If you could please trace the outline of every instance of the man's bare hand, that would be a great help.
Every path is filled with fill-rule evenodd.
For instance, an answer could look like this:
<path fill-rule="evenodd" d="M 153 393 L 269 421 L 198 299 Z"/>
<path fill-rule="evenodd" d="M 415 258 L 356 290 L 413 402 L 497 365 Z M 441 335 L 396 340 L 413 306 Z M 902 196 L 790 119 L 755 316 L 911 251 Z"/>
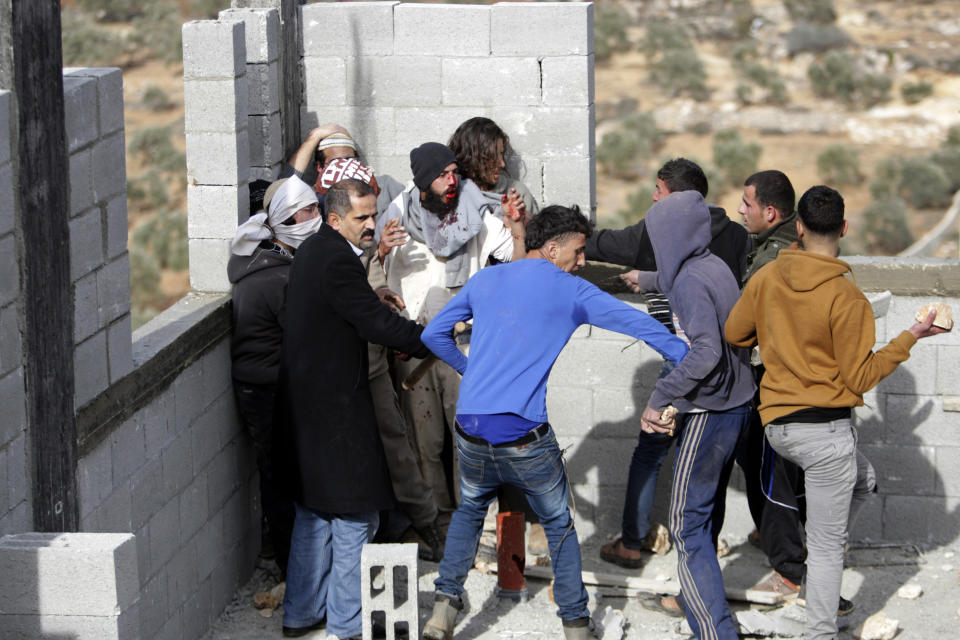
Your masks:
<path fill-rule="evenodd" d="M 405 309 L 405 304 L 400 295 L 385 287 L 375 290 L 376 293 L 380 299 L 381 303 L 387 306 L 394 312 L 399 312 Z"/>
<path fill-rule="evenodd" d="M 923 322 L 919 322 L 912 326 L 908 331 L 918 340 L 922 338 L 949 332 L 950 330 L 932 325 L 938 312 L 934 309 L 928 313 L 926 318 Z"/>
<path fill-rule="evenodd" d="M 662 410 L 653 409 L 648 404 L 641 415 L 641 430 L 646 433 L 653 434 L 657 433 L 672 434 L 676 424 L 673 420 L 665 422 L 661 420 Z"/>
<path fill-rule="evenodd" d="M 638 284 L 639 270 L 632 270 L 619 275 L 619 277 L 630 290 L 635 293 L 640 293 L 642 292 Z"/>
<path fill-rule="evenodd" d="M 386 222 L 381 232 L 380 242 L 378 248 L 378 258 L 382 264 L 387 254 L 391 251 L 394 246 L 401 246 L 407 243 L 409 237 L 403 226 L 400 225 L 400 218 L 395 218 Z"/>
<path fill-rule="evenodd" d="M 510 228 L 516 227 L 516 223 L 520 223 L 524 228 L 529 220 L 529 216 L 526 207 L 522 197 L 515 189 L 511 188 L 501 199 L 501 205 L 504 216 L 504 224 Z"/>

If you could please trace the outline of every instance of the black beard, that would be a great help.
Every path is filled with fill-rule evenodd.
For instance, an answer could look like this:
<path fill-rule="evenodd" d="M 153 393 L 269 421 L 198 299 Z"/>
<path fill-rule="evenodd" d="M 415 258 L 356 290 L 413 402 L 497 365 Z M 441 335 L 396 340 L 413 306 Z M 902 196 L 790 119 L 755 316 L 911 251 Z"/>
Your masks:
<path fill-rule="evenodd" d="M 458 204 L 459 198 L 459 188 L 452 200 L 446 201 L 443 197 L 428 189 L 421 201 L 422 207 L 441 218 L 445 217 L 449 213 L 455 210 Z"/>

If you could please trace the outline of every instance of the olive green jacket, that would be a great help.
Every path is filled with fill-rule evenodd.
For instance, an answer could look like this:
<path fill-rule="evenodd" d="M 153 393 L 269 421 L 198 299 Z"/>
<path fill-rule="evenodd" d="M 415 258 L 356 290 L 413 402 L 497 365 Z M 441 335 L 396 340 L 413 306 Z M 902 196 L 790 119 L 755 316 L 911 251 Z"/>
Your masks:
<path fill-rule="evenodd" d="M 747 256 L 747 268 L 743 278 L 743 285 L 745 285 L 752 275 L 762 267 L 776 259 L 780 251 L 789 247 L 798 240 L 796 225 L 797 214 L 793 211 L 788 217 L 766 230 L 752 237 L 754 241 L 754 250 Z"/>

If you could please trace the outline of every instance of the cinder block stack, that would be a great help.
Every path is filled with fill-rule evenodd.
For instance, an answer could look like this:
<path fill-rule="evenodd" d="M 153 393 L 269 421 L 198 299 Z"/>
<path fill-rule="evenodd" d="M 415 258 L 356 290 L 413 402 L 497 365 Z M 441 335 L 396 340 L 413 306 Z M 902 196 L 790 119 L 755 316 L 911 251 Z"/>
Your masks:
<path fill-rule="evenodd" d="M 386 640 L 396 640 L 398 628 L 406 628 L 408 638 L 419 638 L 418 597 L 418 546 L 414 544 L 368 544 L 363 547 L 361 561 L 362 633 L 363 640 L 373 640 L 373 621 L 380 617 L 385 626 Z"/>
<path fill-rule="evenodd" d="M 337 122 L 346 126 L 357 139 L 366 160 L 379 173 L 388 173 L 402 181 L 410 178 L 408 153 L 414 146 L 429 140 L 445 142 L 461 122 L 473 116 L 491 117 L 508 133 L 517 156 L 509 161 L 512 174 L 526 183 L 541 203 L 577 204 L 591 215 L 595 207 L 593 60 L 593 6 L 588 3 L 500 3 L 490 6 L 407 4 L 385 2 L 315 3 L 302 7 L 304 95 L 301 119 L 302 135 L 321 122 Z"/>
<path fill-rule="evenodd" d="M 132 370 L 130 300 L 130 271 L 127 241 L 125 149 L 121 71 L 114 68 L 64 69 L 65 122 L 69 157 L 71 219 L 69 223 L 71 278 L 74 284 L 75 404 L 79 408 Z"/>

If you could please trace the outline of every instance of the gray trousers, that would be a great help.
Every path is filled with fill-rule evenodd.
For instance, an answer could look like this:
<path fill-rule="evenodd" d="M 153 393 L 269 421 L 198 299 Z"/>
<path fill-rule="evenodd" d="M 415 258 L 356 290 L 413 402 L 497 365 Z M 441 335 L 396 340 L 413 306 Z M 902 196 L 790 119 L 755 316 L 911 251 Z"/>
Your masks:
<path fill-rule="evenodd" d="M 860 508 L 876 486 L 874 468 L 856 448 L 857 434 L 848 418 L 825 423 L 802 423 L 768 424 L 765 429 L 767 439 L 776 452 L 801 467 L 804 472 L 806 495 L 806 526 L 807 545 L 806 596 L 807 626 L 803 640 L 833 640 L 838 636 L 837 616 L 843 567 L 844 548 L 848 538 L 849 527 Z"/>
<path fill-rule="evenodd" d="M 432 489 L 425 479 L 418 464 L 413 438 L 400 407 L 387 366 L 383 348 L 378 345 L 370 345 L 371 371 L 369 382 L 376 417 L 395 496 L 404 512 L 417 528 L 433 524 L 438 514 Z"/>

